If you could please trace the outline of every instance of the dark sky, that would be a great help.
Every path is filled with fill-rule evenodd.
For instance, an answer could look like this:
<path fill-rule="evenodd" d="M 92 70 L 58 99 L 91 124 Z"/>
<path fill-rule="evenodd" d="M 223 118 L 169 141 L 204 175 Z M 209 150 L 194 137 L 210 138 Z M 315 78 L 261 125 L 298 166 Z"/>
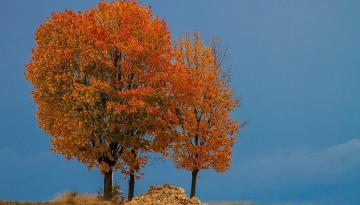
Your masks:
<path fill-rule="evenodd" d="M 232 169 L 222 175 L 209 170 L 199 174 L 198 195 L 204 201 L 249 201 L 265 203 L 288 202 L 298 203 L 309 202 L 322 205 L 360 205 L 360 6 L 360 0 L 205 0 L 147 0 L 142 3 L 151 5 L 154 13 L 167 21 L 175 39 L 185 31 L 201 31 L 204 38 L 211 35 L 220 35 L 231 52 L 227 63 L 233 68 L 232 86 L 236 95 L 242 99 L 242 106 L 234 112 L 234 117 L 248 122 L 248 126 L 241 130 L 234 152 Z M 65 191 L 73 190 L 94 193 L 101 187 L 102 177 L 96 170 L 90 171 L 75 160 L 67 161 L 61 156 L 50 152 L 49 138 L 38 127 L 34 114 L 36 107 L 30 96 L 31 86 L 24 78 L 25 65 L 30 58 L 30 52 L 34 45 L 34 33 L 38 27 L 52 11 L 61 11 L 67 8 L 78 11 L 97 5 L 95 0 L 68 1 L 28 0 L 3 0 L 0 6 L 0 69 L 0 115 L 0 200 L 48 200 Z M 146 192 L 148 185 L 171 183 L 185 187 L 188 191 L 190 184 L 190 173 L 176 170 L 170 162 L 152 160 L 145 170 L 143 179 L 137 182 L 136 193 Z M 126 190 L 126 183 L 121 176 L 116 175 L 116 180 Z"/>

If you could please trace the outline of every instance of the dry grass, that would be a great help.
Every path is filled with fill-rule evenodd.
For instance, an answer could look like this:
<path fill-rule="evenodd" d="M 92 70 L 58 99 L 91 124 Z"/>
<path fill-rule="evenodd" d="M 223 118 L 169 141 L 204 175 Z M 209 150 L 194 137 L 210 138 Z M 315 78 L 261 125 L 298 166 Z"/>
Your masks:
<path fill-rule="evenodd" d="M 80 194 L 76 192 L 67 192 L 63 194 L 48 202 L 4 202 L 0 201 L 0 205 L 119 205 L 124 204 L 124 202 L 118 201 L 106 201 L 100 198 L 96 195 L 86 194 Z M 208 205 L 254 205 L 256 204 L 248 203 L 241 203 L 221 202 L 223 203 L 217 202 L 219 203 L 208 203 Z M 138 204 L 140 203 L 136 203 L 134 204 Z"/>
<path fill-rule="evenodd" d="M 0 200 L 0 205 L 117 205 L 121 204 L 120 202 L 112 201 L 107 201 L 103 200 L 95 195 L 85 194 L 79 194 L 76 192 L 67 192 L 55 198 L 55 199 L 48 202 L 1 202 Z"/>
<path fill-rule="evenodd" d="M 54 205 L 111 205 L 120 204 L 120 202 L 112 201 L 106 201 L 102 199 L 95 195 L 83 194 L 79 194 L 76 192 L 68 192 L 56 198 L 52 201 L 50 203 Z"/>

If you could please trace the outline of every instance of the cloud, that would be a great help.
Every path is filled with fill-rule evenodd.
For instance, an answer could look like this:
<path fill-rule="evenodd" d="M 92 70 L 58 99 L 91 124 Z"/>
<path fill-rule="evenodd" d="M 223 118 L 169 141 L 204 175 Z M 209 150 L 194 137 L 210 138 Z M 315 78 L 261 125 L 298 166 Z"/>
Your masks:
<path fill-rule="evenodd" d="M 360 139 L 356 138 L 327 148 L 315 151 L 299 150 L 289 151 L 285 149 L 273 152 L 263 156 L 259 156 L 251 160 L 244 161 L 234 165 L 228 173 L 221 175 L 213 173 L 202 175 L 204 180 L 200 182 L 201 189 L 200 193 L 205 193 L 216 196 L 217 193 L 222 192 L 224 187 L 228 187 L 223 200 L 247 200 L 260 203 L 284 203 L 291 202 L 292 204 L 310 202 L 313 204 L 359 204 L 358 196 L 360 188 Z M 211 178 L 211 182 L 207 179 Z"/>
<path fill-rule="evenodd" d="M 290 152 L 284 149 L 264 156 L 257 157 L 251 161 L 247 161 L 237 165 L 230 171 L 229 175 L 237 179 L 251 190 L 256 191 L 267 189 L 277 189 L 281 190 L 288 189 L 303 189 L 316 186 L 337 186 L 340 184 L 350 183 L 355 180 L 360 180 L 359 174 L 360 172 L 360 139 L 352 139 L 342 143 L 321 150 L 310 152 L 306 150 L 295 150 Z"/>
<path fill-rule="evenodd" d="M 340 180 L 351 180 L 351 178 L 356 176 L 351 175 L 355 170 L 360 171 L 360 139 L 352 139 L 340 144 L 321 150 L 314 152 L 309 152 L 305 150 L 299 150 L 291 153 L 282 151 L 266 156 L 260 158 L 248 165 L 256 170 L 263 170 L 274 177 L 289 176 L 302 180 L 306 178 L 316 181 L 323 181 L 324 177 L 330 182 L 337 182 L 339 176 L 341 176 Z"/>
<path fill-rule="evenodd" d="M 274 152 L 245 161 L 239 164 L 234 162 L 233 166 L 226 174 L 220 174 L 209 171 L 200 172 L 198 195 L 205 200 L 247 200 L 261 203 L 282 202 L 311 202 L 315 204 L 360 204 L 360 200 L 357 200 L 360 188 L 360 139 L 352 139 L 340 144 L 316 151 L 296 150 L 290 152 L 285 149 Z M 11 160 L 5 160 L 5 163 L 0 164 L 0 169 L 3 170 L 0 176 L 0 192 L 0 198 L 4 199 L 31 200 L 42 200 L 51 198 L 57 193 L 67 190 L 76 190 L 86 192 L 94 192 L 101 184 L 101 176 L 95 171 L 89 172 L 86 168 L 75 161 L 68 162 L 60 156 L 49 152 L 27 155 L 3 148 L 0 152 L 0 156 L 11 156 Z M 152 164 L 146 169 L 144 178 L 137 182 L 137 190 L 141 192 L 145 191 L 148 185 L 167 183 L 173 183 L 188 188 L 190 181 L 190 176 L 188 172 L 176 170 L 170 162 Z"/>

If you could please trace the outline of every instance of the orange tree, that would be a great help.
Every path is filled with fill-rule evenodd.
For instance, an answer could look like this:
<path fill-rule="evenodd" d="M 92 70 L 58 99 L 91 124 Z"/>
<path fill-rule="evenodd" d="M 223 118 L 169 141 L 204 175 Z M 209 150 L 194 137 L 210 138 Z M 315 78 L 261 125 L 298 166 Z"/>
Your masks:
<path fill-rule="evenodd" d="M 173 87 L 174 99 L 173 105 L 174 107 L 173 112 L 177 119 L 177 126 L 175 126 L 176 135 L 170 149 L 169 155 L 174 162 L 177 168 L 185 169 L 192 172 L 191 197 L 195 196 L 197 176 L 200 170 L 213 168 L 217 171 L 222 172 L 229 168 L 231 161 L 232 148 L 239 130 L 240 126 L 237 121 L 230 119 L 230 114 L 234 109 L 238 102 L 234 97 L 229 87 L 227 78 L 222 75 L 224 70 L 220 65 L 223 55 L 219 52 L 216 38 L 212 46 L 206 46 L 201 42 L 199 33 L 195 33 L 194 36 L 186 36 L 183 40 L 179 40 L 174 47 L 174 61 L 176 62 L 177 76 L 172 78 L 175 82 Z"/>
<path fill-rule="evenodd" d="M 63 154 L 67 159 L 75 158 L 89 167 L 97 167 L 104 175 L 104 198 L 110 198 L 112 186 L 112 171 L 124 168 L 123 164 L 130 163 L 131 171 L 138 169 L 146 163 L 145 158 L 136 157 L 133 153 L 148 151 L 148 147 L 154 139 L 152 133 L 156 133 L 158 126 L 164 125 L 161 115 L 162 103 L 164 98 L 162 93 L 166 85 L 165 79 L 169 72 L 171 44 L 170 35 L 164 21 L 154 17 L 149 9 L 133 1 L 120 1 L 111 3 L 101 2 L 96 7 L 80 13 L 69 11 L 54 13 L 39 28 L 35 35 L 36 45 L 32 52 L 32 58 L 26 68 L 26 77 L 34 87 L 32 94 L 34 101 L 38 105 L 37 116 L 40 127 L 51 137 L 52 151 Z"/>

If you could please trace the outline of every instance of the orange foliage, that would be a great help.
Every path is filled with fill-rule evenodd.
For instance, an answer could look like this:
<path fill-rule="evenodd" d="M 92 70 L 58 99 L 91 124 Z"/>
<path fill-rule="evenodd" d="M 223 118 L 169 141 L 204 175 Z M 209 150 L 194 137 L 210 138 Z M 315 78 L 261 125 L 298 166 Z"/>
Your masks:
<path fill-rule="evenodd" d="M 61 13 L 55 13 L 41 25 L 36 33 L 36 47 L 32 52 L 32 60 L 27 64 L 26 77 L 34 86 L 33 99 L 38 106 L 37 117 L 40 126 L 51 138 L 53 151 L 64 155 L 67 159 L 76 158 L 90 168 L 96 167 L 104 173 L 104 184 L 109 188 L 107 176 L 111 176 L 111 171 L 118 170 L 130 176 L 131 182 L 142 167 L 146 165 L 147 160 L 145 152 L 159 152 L 172 158 L 178 168 L 192 170 L 194 179 L 199 170 L 212 168 L 220 172 L 227 170 L 231 162 L 232 147 L 240 127 L 237 121 L 230 119 L 230 114 L 237 104 L 226 79 L 222 77 L 223 70 L 219 62 L 223 60 L 217 51 L 203 44 L 197 32 L 193 37 L 188 36 L 171 47 L 171 41 L 169 32 L 164 21 L 153 16 L 148 7 L 141 6 L 134 0 L 107 2 L 101 1 L 97 7 L 81 13 L 75 13 L 68 10 Z"/>
<path fill-rule="evenodd" d="M 195 33 L 193 37 L 186 35 L 185 39 L 179 41 L 175 44 L 174 51 L 177 72 L 175 77 L 171 78 L 175 81 L 173 89 L 174 95 L 174 113 L 178 120 L 178 125 L 176 128 L 177 135 L 172 144 L 171 151 L 171 156 L 177 167 L 193 171 L 212 168 L 221 173 L 230 167 L 232 148 L 239 130 L 240 126 L 237 121 L 230 119 L 230 114 L 234 109 L 238 102 L 234 98 L 226 80 L 221 77 L 222 69 L 218 64 L 214 54 L 211 48 L 206 46 L 201 42 L 199 33 Z"/>
<path fill-rule="evenodd" d="M 97 7 L 81 13 L 75 13 L 68 10 L 61 13 L 55 13 L 42 24 L 36 33 L 36 47 L 32 52 L 32 60 L 27 64 L 26 77 L 34 86 L 33 98 L 38 107 L 37 116 L 40 127 L 52 138 L 51 142 L 53 151 L 63 154 L 67 159 L 75 157 L 90 168 L 95 166 L 106 172 L 110 169 L 118 169 L 122 166 L 120 161 L 133 163 L 140 166 L 145 164 L 145 159 L 140 157 L 139 162 L 135 163 L 128 153 L 131 148 L 139 151 L 147 151 L 153 133 L 157 132 L 158 126 L 165 124 L 160 109 L 167 82 L 166 77 L 170 71 L 171 48 L 170 35 L 164 21 L 153 16 L 150 10 L 146 7 L 140 6 L 134 1 L 120 1 L 110 3 L 100 2 Z"/>

